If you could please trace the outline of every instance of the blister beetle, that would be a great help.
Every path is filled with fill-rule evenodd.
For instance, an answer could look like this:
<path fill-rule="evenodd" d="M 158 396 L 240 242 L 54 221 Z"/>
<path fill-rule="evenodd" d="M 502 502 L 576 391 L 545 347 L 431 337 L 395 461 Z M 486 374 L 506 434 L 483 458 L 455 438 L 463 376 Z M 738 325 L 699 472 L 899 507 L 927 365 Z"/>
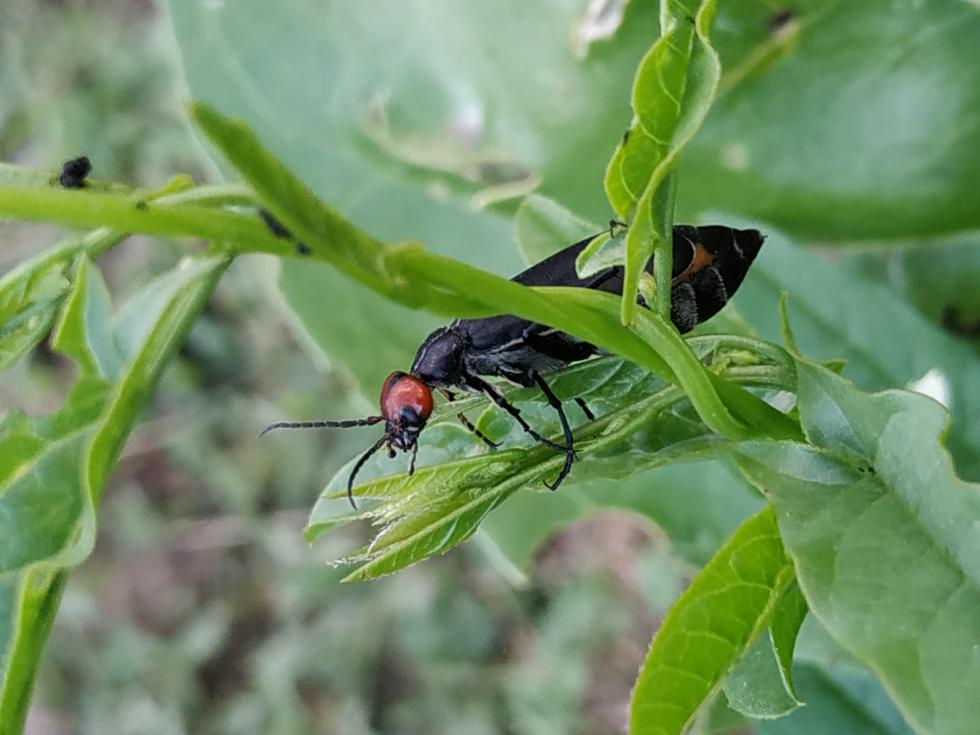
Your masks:
<path fill-rule="evenodd" d="M 275 422 L 260 435 L 279 428 L 344 428 L 385 423 L 385 434 L 357 460 L 347 482 L 347 496 L 353 506 L 353 482 L 360 469 L 375 452 L 386 446 L 390 458 L 399 450 L 411 453 L 409 475 L 414 471 L 419 436 L 433 411 L 433 388 L 452 401 L 454 389 L 482 393 L 514 418 L 526 433 L 538 442 L 565 453 L 564 466 L 550 488 L 555 490 L 570 471 L 575 456 L 573 437 L 563 406 L 542 376 L 598 353 L 596 346 L 550 327 L 507 314 L 481 319 L 457 320 L 431 333 L 421 344 L 409 372 L 394 371 L 385 379 L 380 398 L 381 415 L 346 421 Z M 765 240 L 757 230 L 738 230 L 723 226 L 676 225 L 673 229 L 673 251 L 671 320 L 682 334 L 715 315 L 737 290 Z M 609 267 L 583 279 L 576 273 L 576 259 L 596 234 L 563 249 L 511 279 L 526 286 L 572 286 L 622 294 L 623 266 Z M 565 444 L 557 444 L 536 432 L 501 392 L 483 377 L 500 377 L 524 387 L 538 387 L 558 416 Z M 461 413 L 456 418 L 491 448 L 497 446 Z M 590 420 L 595 418 L 583 400 L 575 399 Z M 646 267 L 652 273 L 653 257 Z"/>

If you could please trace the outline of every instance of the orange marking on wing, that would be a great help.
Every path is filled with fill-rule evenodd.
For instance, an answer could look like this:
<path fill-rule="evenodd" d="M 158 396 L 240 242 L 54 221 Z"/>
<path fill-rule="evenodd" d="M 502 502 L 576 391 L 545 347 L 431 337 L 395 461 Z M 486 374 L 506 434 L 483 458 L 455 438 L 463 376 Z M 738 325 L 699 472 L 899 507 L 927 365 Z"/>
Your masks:
<path fill-rule="evenodd" d="M 686 281 L 695 274 L 714 263 L 716 256 L 710 252 L 700 243 L 693 243 L 694 253 L 692 260 L 681 274 L 672 279 L 672 286 Z"/>

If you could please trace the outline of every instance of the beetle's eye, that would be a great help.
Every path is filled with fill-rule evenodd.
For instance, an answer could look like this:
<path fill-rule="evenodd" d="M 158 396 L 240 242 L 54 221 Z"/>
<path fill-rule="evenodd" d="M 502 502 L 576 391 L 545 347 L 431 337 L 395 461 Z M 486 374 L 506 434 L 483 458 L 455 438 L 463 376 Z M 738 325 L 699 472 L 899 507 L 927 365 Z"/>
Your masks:
<path fill-rule="evenodd" d="M 399 416 L 401 423 L 404 427 L 414 427 L 424 423 L 424 419 L 419 414 L 415 407 L 411 406 L 402 406 L 399 411 Z"/>

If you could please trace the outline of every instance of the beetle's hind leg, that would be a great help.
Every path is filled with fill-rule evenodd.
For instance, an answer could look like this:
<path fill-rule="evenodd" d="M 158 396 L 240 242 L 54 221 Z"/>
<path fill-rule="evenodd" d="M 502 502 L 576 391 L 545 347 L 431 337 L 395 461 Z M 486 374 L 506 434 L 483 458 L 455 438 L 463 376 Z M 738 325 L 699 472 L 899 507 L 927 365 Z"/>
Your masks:
<path fill-rule="evenodd" d="M 573 435 L 561 403 L 545 380 L 535 371 L 531 371 L 529 375 L 533 382 L 541 389 L 551 406 L 558 414 L 566 444 L 565 449 L 565 462 L 559 474 L 554 483 L 544 482 L 551 490 L 556 490 L 571 469 L 575 456 Z M 589 410 L 580 404 L 588 414 Z"/>
<path fill-rule="evenodd" d="M 514 418 L 525 432 L 537 441 L 557 451 L 567 452 L 567 447 L 551 441 L 541 435 L 530 426 L 521 414 L 519 409 L 508 401 L 502 393 L 492 384 L 473 374 L 467 374 L 463 377 L 468 386 L 487 395 L 496 405 L 504 410 Z M 527 384 L 533 385 L 533 382 Z"/>
<path fill-rule="evenodd" d="M 490 439 L 477 428 L 463 413 L 458 413 L 457 418 L 461 424 L 492 449 L 498 448 L 501 444 Z"/>
<path fill-rule="evenodd" d="M 596 417 L 587 404 L 582 398 L 576 397 L 574 400 L 583 412 L 589 421 L 594 421 Z"/>

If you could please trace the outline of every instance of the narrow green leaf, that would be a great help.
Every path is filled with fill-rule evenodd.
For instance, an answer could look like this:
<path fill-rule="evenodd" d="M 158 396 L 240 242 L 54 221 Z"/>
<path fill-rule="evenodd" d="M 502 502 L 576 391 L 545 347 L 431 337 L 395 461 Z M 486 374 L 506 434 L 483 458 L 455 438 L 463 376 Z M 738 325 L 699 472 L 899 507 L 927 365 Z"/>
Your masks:
<path fill-rule="evenodd" d="M 332 208 L 322 202 L 281 163 L 268 152 L 245 123 L 226 118 L 204 103 L 197 102 L 190 106 L 191 117 L 255 191 L 260 199 L 280 221 L 315 253 L 323 257 L 340 270 L 388 296 L 394 296 L 396 289 L 379 267 L 379 256 L 384 245 L 354 226 Z"/>
<path fill-rule="evenodd" d="M 816 364 L 799 363 L 799 413 L 812 446 L 790 442 L 748 443 L 738 450 L 739 464 L 755 484 L 766 489 L 777 511 L 782 532 L 811 610 L 839 643 L 876 671 L 909 721 L 920 731 L 954 735 L 976 731 L 976 702 L 973 693 L 980 690 L 980 669 L 975 645 L 980 636 L 980 487 L 958 479 L 940 442 L 949 418 L 940 405 L 920 395 L 897 391 L 865 395 L 842 378 Z"/>
<path fill-rule="evenodd" d="M 358 228 L 333 208 L 318 199 L 307 187 L 264 147 L 244 121 L 228 119 L 204 103 L 196 102 L 190 106 L 191 117 L 255 191 L 262 203 L 309 251 L 309 255 L 324 259 L 343 273 L 388 298 L 412 308 L 430 307 L 444 313 L 470 309 L 480 313 L 480 304 L 464 293 L 448 299 L 442 291 L 431 288 L 425 278 L 410 285 L 392 277 L 385 269 L 385 254 L 393 250 L 412 252 L 420 248 L 414 243 L 403 243 L 400 248 L 392 248 Z M 238 240 L 234 233 L 229 232 L 225 239 Z M 289 248 L 299 248 L 294 242 Z"/>
<path fill-rule="evenodd" d="M 154 389 L 164 368 L 183 342 L 184 338 L 200 312 L 206 305 L 219 279 L 231 261 L 227 256 L 185 259 L 178 268 L 149 286 L 147 290 L 156 292 L 157 311 L 141 311 L 140 317 L 146 325 L 138 350 L 134 350 L 120 381 L 116 385 L 106 410 L 93 437 L 86 459 L 84 471 L 88 490 L 97 501 L 138 414 Z"/>
<path fill-rule="evenodd" d="M 707 114 L 720 80 L 721 64 L 709 38 L 716 0 L 703 0 L 696 9 L 665 0 L 661 4 L 661 36 L 640 63 L 633 86 L 634 120 L 629 132 L 611 160 L 605 176 L 606 193 L 613 210 L 621 217 L 633 216 L 626 241 L 627 254 L 622 305 L 622 322 L 629 325 L 636 311 L 636 295 L 640 276 L 655 250 L 659 257 L 655 264 L 658 313 L 665 317 L 669 316 L 674 184 L 671 174 L 680 152 L 694 136 Z"/>
<path fill-rule="evenodd" d="M 807 603 L 798 583 L 794 581 L 787 590 L 776 609 L 770 629 L 770 635 L 782 679 L 788 693 L 795 699 L 797 697 L 793 683 L 793 668 L 794 650 L 799 633 L 809 611 Z"/>
<path fill-rule="evenodd" d="M 784 552 L 772 509 L 768 507 L 742 525 L 692 582 L 664 619 L 643 665 L 632 696 L 630 722 L 630 735 L 670 735 L 683 733 L 720 686 L 724 678 L 760 633 L 765 630 L 784 591 L 793 578 L 792 566 Z"/>

